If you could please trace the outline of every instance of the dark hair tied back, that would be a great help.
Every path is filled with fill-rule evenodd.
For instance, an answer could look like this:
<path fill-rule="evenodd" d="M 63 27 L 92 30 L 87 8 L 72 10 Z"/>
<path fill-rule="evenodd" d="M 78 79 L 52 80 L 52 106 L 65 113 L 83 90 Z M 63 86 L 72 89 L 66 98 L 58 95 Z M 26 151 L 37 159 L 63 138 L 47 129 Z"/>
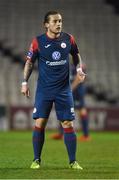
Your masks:
<path fill-rule="evenodd" d="M 44 24 L 49 22 L 49 16 L 52 15 L 60 14 L 56 11 L 50 11 L 46 13 L 44 17 Z"/>

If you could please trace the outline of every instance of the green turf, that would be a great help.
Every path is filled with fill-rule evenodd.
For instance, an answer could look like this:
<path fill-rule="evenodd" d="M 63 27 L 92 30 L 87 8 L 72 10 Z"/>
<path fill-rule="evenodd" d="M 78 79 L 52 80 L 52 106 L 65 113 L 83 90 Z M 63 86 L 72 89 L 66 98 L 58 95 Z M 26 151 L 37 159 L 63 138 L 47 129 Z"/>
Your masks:
<path fill-rule="evenodd" d="M 42 165 L 41 169 L 37 170 L 33 170 L 29 168 L 33 157 L 31 138 L 32 139 L 32 132 L 0 132 L 0 179 L 86 179 L 115 179 L 119 179 L 119 133 L 91 133 L 92 138 L 92 142 L 78 142 L 77 159 L 80 164 L 84 169 L 83 171 L 79 171 L 68 169 L 68 159 L 63 141 L 55 141 L 50 139 L 50 132 L 47 132 L 46 136 L 46 140 L 43 151 L 42 158 Z"/>

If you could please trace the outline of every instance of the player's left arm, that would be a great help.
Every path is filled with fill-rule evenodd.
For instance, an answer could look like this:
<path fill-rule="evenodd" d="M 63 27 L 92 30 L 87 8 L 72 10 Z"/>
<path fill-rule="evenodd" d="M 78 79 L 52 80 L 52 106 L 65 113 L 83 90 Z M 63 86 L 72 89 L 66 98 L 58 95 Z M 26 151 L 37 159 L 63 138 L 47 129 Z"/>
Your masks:
<path fill-rule="evenodd" d="M 85 77 L 86 76 L 78 75 L 78 72 L 74 78 L 73 82 L 71 84 L 72 91 L 74 91 L 77 87 L 78 85 L 84 81 Z"/>
<path fill-rule="evenodd" d="M 71 52 L 73 63 L 76 68 L 77 73 L 75 78 L 72 84 L 72 89 L 75 89 L 80 83 L 84 81 L 85 77 L 86 74 L 83 72 L 82 67 L 82 61 L 81 56 L 78 49 L 77 45 L 73 36 L 71 35 L 70 34 L 71 49 L 70 54 Z"/>

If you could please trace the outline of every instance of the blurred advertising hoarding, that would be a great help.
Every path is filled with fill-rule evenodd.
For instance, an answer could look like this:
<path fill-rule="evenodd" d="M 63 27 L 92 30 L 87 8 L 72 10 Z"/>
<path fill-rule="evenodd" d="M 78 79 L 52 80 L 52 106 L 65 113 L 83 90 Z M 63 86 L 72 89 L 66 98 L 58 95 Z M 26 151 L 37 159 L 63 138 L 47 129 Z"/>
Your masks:
<path fill-rule="evenodd" d="M 116 107 L 112 107 L 108 108 L 88 108 L 90 122 L 89 125 L 90 129 L 97 130 L 110 130 L 114 131 L 112 130 L 116 131 L 117 130 L 118 132 L 119 128 L 119 106 L 118 108 Z"/>
<path fill-rule="evenodd" d="M 105 130 L 110 130 L 115 131 L 119 130 L 119 107 L 112 108 L 94 108 L 90 107 L 92 108 L 88 108 L 89 118 L 89 126 L 90 130 L 94 130 L 98 131 Z M 34 124 L 34 120 L 32 118 L 32 114 L 33 108 L 31 107 L 10 107 L 10 129 L 24 130 L 32 128 Z M 56 115 L 54 108 L 53 108 L 50 114 L 49 120 L 47 126 L 48 129 L 55 129 L 58 127 L 58 123 Z M 79 119 L 78 121 L 78 109 L 76 109 L 76 119 L 74 122 L 75 129 L 81 129 L 81 124 Z"/>
<path fill-rule="evenodd" d="M 9 129 L 9 123 L 7 115 L 7 110 L 6 106 L 2 105 L 0 105 L 0 130 L 1 130 L 5 131 Z"/>

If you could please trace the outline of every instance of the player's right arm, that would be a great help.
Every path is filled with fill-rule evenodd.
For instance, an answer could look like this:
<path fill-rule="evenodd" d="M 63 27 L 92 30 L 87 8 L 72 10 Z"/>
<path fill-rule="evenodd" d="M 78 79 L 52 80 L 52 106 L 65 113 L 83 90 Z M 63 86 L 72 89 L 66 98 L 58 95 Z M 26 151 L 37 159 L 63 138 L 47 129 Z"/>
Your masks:
<path fill-rule="evenodd" d="M 24 68 L 23 79 L 21 88 L 21 92 L 24 96 L 29 97 L 30 97 L 30 91 L 28 85 L 28 81 L 32 72 L 34 65 L 36 59 L 38 54 L 38 44 L 36 39 L 33 39 L 33 40 L 30 47 L 29 51 L 26 58 L 26 62 Z"/>

